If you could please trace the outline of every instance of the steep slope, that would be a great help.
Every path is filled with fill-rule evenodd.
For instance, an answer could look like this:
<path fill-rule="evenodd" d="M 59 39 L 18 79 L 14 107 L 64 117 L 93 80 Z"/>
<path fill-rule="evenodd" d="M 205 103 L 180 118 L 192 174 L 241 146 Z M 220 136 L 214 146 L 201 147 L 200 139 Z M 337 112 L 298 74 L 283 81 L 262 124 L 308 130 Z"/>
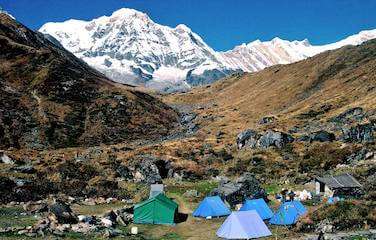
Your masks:
<path fill-rule="evenodd" d="M 307 39 L 300 41 L 288 41 L 277 38 L 272 39 L 274 40 L 263 42 L 257 40 L 248 44 L 244 44 L 236 47 L 232 50 L 222 53 L 222 54 L 228 65 L 237 66 L 245 72 L 253 72 L 258 71 L 270 66 L 278 64 L 287 64 L 302 60 L 328 50 L 333 50 L 348 45 L 358 45 L 368 40 L 376 38 L 376 30 L 371 30 L 367 31 L 362 31 L 355 35 L 350 36 L 340 41 L 331 44 L 321 45 L 311 45 Z"/>
<path fill-rule="evenodd" d="M 209 83 L 228 74 L 232 70 L 223 64 L 222 56 L 209 47 L 200 37 L 184 25 L 179 25 L 175 28 L 160 25 L 152 21 L 146 14 L 130 9 L 120 9 L 109 16 L 105 16 L 89 21 L 69 20 L 62 23 L 48 23 L 41 27 L 39 31 L 53 36 L 67 49 L 117 82 L 141 85 L 161 90 L 165 90 L 171 87 L 175 89 L 185 89 L 192 85 Z"/>
<path fill-rule="evenodd" d="M 131 89 L 117 88 L 110 80 L 64 49 L 52 43 L 41 34 L 32 31 L 5 14 L 0 14 L 0 147 L 31 148 L 56 148 L 83 145 L 96 145 L 102 143 L 115 143 L 120 141 L 155 138 L 168 133 L 173 126 L 177 118 L 176 113 L 166 105 L 146 94 Z"/>
<path fill-rule="evenodd" d="M 205 107 L 196 110 L 201 116 L 199 123 L 203 128 L 200 133 L 211 137 L 221 130 L 224 134 L 225 142 L 233 142 L 238 133 L 246 128 L 265 127 L 258 124 L 260 119 L 265 116 L 275 116 L 278 120 L 270 126 L 286 131 L 295 127 L 302 128 L 310 125 L 310 119 L 301 118 L 310 113 L 319 113 L 315 118 L 319 122 L 334 116 L 352 107 L 362 107 L 366 110 L 375 111 L 376 101 L 376 40 L 371 40 L 359 46 L 345 47 L 337 50 L 325 52 L 311 58 L 292 64 L 274 66 L 255 73 L 249 73 L 237 75 L 219 81 L 208 87 L 197 88 L 188 93 L 182 93 L 166 96 L 165 101 L 177 104 L 192 104 Z"/>

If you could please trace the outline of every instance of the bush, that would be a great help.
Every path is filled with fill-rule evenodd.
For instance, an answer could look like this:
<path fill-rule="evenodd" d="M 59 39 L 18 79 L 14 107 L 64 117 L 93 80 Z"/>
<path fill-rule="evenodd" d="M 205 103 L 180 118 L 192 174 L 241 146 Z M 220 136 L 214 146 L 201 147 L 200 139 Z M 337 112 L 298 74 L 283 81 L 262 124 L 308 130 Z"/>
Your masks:
<path fill-rule="evenodd" d="M 341 149 L 331 144 L 324 144 L 316 143 L 311 146 L 303 157 L 299 163 L 299 171 L 303 173 L 308 173 L 317 171 L 317 169 L 321 169 L 325 171 L 329 170 L 336 167 L 337 165 L 346 162 L 346 156 L 351 155 L 351 150 L 348 148 Z"/>
<path fill-rule="evenodd" d="M 324 204 L 315 210 L 309 213 L 305 218 L 301 219 L 297 225 L 297 229 L 300 231 L 311 231 L 318 227 L 319 223 L 325 220 L 329 222 L 333 225 L 334 229 L 340 231 L 344 230 L 357 229 L 362 229 L 366 224 L 372 228 L 376 227 L 376 206 L 374 202 L 346 201 L 341 201 L 334 204 Z"/>

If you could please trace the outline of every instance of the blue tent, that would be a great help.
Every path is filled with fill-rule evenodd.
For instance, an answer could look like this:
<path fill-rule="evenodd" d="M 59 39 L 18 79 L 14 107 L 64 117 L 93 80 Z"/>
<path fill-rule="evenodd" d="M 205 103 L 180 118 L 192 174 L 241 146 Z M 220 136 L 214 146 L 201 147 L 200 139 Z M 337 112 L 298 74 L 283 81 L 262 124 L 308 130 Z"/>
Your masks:
<path fill-rule="evenodd" d="M 338 197 L 329 197 L 329 199 L 327 201 L 328 204 L 333 204 L 339 201 L 340 201 L 342 200 Z"/>
<path fill-rule="evenodd" d="M 306 209 L 301 202 L 297 201 L 292 201 L 290 202 L 286 202 L 281 205 L 278 210 L 269 221 L 271 224 L 280 225 L 291 225 L 296 223 L 301 215 L 304 215 L 307 211 Z"/>
<path fill-rule="evenodd" d="M 228 207 L 227 207 L 219 196 L 210 196 L 212 197 L 207 197 L 201 202 L 197 208 L 193 213 L 194 218 L 195 217 L 205 217 L 203 218 L 210 217 L 215 217 L 226 216 L 231 214 L 231 212 Z"/>
<path fill-rule="evenodd" d="M 289 202 L 287 203 L 293 204 L 298 211 L 298 212 L 300 215 L 304 215 L 307 211 L 307 210 L 301 202 L 299 201 L 294 200 L 294 201 Z"/>
<path fill-rule="evenodd" d="M 273 216 L 273 212 L 272 211 L 266 203 L 263 198 L 259 198 L 261 199 L 246 200 L 242 206 L 239 211 L 244 211 L 255 210 L 263 220 L 268 219 L 269 219 Z"/>
<path fill-rule="evenodd" d="M 270 231 L 265 224 L 261 218 L 255 210 L 248 211 L 244 211 L 232 212 L 230 216 L 227 217 L 225 221 L 218 230 L 216 234 L 219 237 L 227 239 L 244 239 L 257 238 L 264 237 L 272 235 Z"/>

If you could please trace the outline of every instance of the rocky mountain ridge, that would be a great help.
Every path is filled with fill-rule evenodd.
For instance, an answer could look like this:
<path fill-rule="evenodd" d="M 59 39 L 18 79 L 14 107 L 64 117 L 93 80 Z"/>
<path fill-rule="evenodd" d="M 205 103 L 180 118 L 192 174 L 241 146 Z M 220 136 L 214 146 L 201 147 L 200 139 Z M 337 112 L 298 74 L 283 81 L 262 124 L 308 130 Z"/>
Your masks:
<path fill-rule="evenodd" d="M 160 137 L 167 134 L 177 120 L 177 114 L 169 107 L 158 100 L 144 93 L 125 87 L 116 87 L 113 82 L 99 72 L 93 69 L 69 52 L 49 41 L 43 34 L 30 30 L 6 14 L 0 14 L 0 78 L 0 148 L 32 148 L 37 149 L 56 148 L 86 145 L 97 145 L 103 143 L 114 143 L 122 141 Z"/>
<path fill-rule="evenodd" d="M 189 89 L 193 86 L 208 84 L 236 72 L 255 72 L 276 64 L 287 64 L 308 58 L 321 52 L 338 48 L 347 45 L 357 45 L 367 40 L 376 38 L 376 30 L 364 31 L 335 43 L 319 46 L 311 45 L 308 40 L 298 41 L 288 41 L 276 38 L 270 41 L 262 42 L 258 40 L 238 46 L 228 52 L 217 52 L 207 45 L 202 38 L 186 26 L 181 24 L 173 28 L 155 23 L 147 14 L 131 9 L 124 8 L 114 12 L 111 16 L 103 16 L 89 21 L 73 20 L 57 23 L 47 23 L 38 30 L 55 38 L 67 49 L 110 78 L 117 82 L 144 86 L 162 91 L 173 91 Z"/>

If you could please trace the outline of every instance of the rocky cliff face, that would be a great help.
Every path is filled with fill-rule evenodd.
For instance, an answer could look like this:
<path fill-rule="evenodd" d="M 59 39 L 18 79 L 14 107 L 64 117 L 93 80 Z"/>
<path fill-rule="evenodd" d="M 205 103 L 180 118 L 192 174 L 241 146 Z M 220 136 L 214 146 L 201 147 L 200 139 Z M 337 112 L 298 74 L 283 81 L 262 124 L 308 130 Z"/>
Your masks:
<path fill-rule="evenodd" d="M 51 42 L 42 34 L 34 32 L 17 22 L 6 14 L 0 14 L 0 89 L 0 147 L 31 148 L 56 148 L 83 145 L 94 145 L 102 143 L 115 143 L 120 141 L 158 137 L 168 133 L 177 117 L 174 111 L 159 101 L 148 95 L 131 89 L 123 89 L 117 88 L 103 75 L 86 64 L 64 49 Z"/>

